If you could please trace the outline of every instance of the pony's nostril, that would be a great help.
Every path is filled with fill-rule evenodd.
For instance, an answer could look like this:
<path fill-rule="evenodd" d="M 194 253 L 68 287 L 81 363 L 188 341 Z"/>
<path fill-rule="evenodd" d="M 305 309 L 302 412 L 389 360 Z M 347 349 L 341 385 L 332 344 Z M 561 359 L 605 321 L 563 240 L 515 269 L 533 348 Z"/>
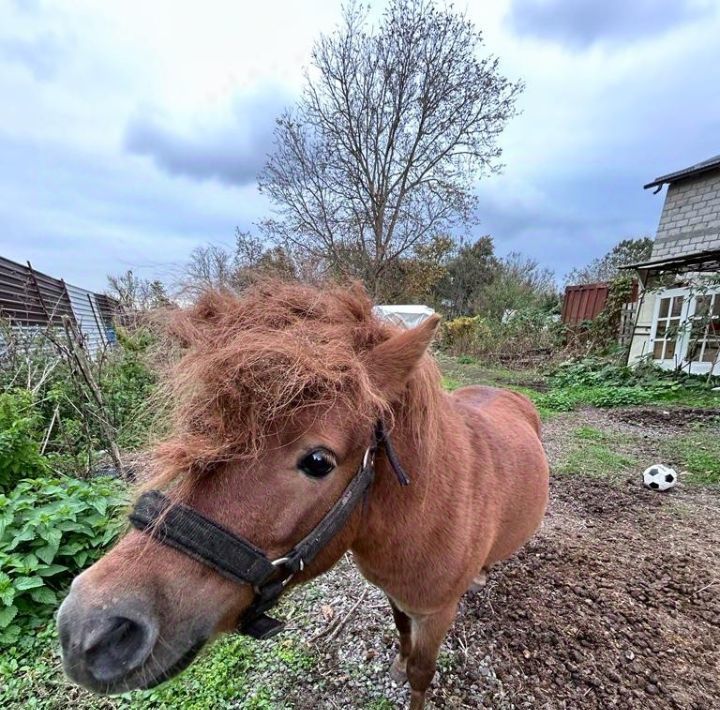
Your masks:
<path fill-rule="evenodd" d="M 87 637 L 84 650 L 85 659 L 88 669 L 95 679 L 104 682 L 111 682 L 125 676 L 128 672 L 141 665 L 148 657 L 152 649 L 153 635 L 150 629 L 142 623 L 125 617 L 116 616 L 103 620 Z"/>

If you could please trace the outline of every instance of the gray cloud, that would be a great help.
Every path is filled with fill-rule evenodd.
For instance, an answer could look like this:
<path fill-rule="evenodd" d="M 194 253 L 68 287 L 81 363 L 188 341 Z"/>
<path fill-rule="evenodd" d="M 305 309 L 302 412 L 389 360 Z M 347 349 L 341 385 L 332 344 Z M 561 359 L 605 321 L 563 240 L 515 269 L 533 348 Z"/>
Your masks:
<path fill-rule="evenodd" d="M 715 12 L 712 0 L 598 0 L 590 2 L 582 0 L 512 0 L 506 20 L 510 28 L 518 34 L 560 42 L 575 48 L 584 48 L 599 41 L 621 42 L 662 33 L 682 23 L 698 19 Z"/>
<path fill-rule="evenodd" d="M 181 175 L 199 180 L 214 179 L 227 184 L 238 185 L 252 184 L 265 161 L 267 153 L 271 150 L 275 117 L 279 115 L 290 100 L 284 93 L 269 90 L 262 93 L 248 96 L 236 102 L 231 120 L 225 125 L 194 129 L 192 134 L 178 131 L 161 123 L 153 117 L 141 113 L 130 120 L 125 130 L 124 145 L 127 151 L 152 158 L 160 169 L 172 175 Z"/>
<path fill-rule="evenodd" d="M 0 220 L 3 226 L 0 242 L 0 255 L 22 262 L 29 258 L 36 268 L 84 287 L 102 290 L 106 285 L 105 275 L 132 268 L 139 273 L 170 279 L 195 245 L 207 242 L 231 244 L 235 226 L 248 230 L 265 211 L 264 200 L 251 188 L 230 189 L 214 184 L 188 186 L 169 179 L 144 163 L 138 164 L 122 155 L 103 154 L 55 144 L 8 138 L 0 131 Z"/>
<path fill-rule="evenodd" d="M 653 196 L 641 189 L 646 171 L 641 163 L 633 170 L 604 170 L 600 168 L 594 174 L 549 175 L 528 179 L 542 195 L 538 200 L 527 204 L 498 199 L 498 190 L 489 182 L 481 188 L 477 215 L 480 220 L 477 234 L 490 233 L 495 239 L 497 251 L 502 254 L 517 250 L 536 259 L 542 264 L 551 267 L 560 278 L 572 268 L 606 252 L 622 238 L 654 234 L 662 205 L 662 196 Z"/>
<path fill-rule="evenodd" d="M 68 47 L 56 34 L 47 33 L 31 39 L 16 38 L 7 38 L 0 40 L 0 57 L 23 66 L 29 70 L 38 81 L 48 81 L 54 79 L 66 55 Z"/>

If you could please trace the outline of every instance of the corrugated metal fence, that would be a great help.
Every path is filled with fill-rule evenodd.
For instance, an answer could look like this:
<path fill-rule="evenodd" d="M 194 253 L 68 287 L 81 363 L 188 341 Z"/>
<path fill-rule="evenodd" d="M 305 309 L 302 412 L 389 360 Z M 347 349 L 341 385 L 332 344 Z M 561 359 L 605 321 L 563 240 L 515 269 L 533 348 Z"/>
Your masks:
<path fill-rule="evenodd" d="M 608 283 L 593 283 L 566 287 L 562 310 L 562 322 L 568 325 L 578 325 L 583 322 L 593 320 L 603 309 L 607 300 L 608 292 Z"/>
<path fill-rule="evenodd" d="M 24 266 L 0 256 L 0 317 L 6 319 L 12 328 L 37 330 L 42 328 L 61 326 L 63 316 L 69 316 L 75 323 L 82 334 L 88 351 L 94 353 L 116 341 L 113 320 L 116 303 L 103 294 L 98 294 L 66 283 L 61 279 L 56 279 L 36 270 L 29 264 Z"/>
<path fill-rule="evenodd" d="M 609 284 L 605 283 L 594 283 L 566 287 L 561 316 L 562 322 L 570 327 L 579 326 L 583 323 L 594 320 L 604 309 L 608 298 Z M 638 297 L 638 282 L 634 280 L 629 302 L 622 309 L 618 331 L 618 342 L 623 345 L 627 344 L 632 337 L 633 326 L 636 313 Z"/>

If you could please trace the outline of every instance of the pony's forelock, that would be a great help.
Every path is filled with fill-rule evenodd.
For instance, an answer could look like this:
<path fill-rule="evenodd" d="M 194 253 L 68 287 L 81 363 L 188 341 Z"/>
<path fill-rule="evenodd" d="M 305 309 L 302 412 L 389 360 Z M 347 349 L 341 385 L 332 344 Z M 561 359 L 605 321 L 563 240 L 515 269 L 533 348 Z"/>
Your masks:
<path fill-rule="evenodd" d="M 173 405 L 172 437 L 154 448 L 151 487 L 163 487 L 179 481 L 191 482 L 224 462 L 256 460 L 266 448 L 268 441 L 297 424 L 298 418 L 314 411 L 323 412 L 332 408 L 352 414 L 356 426 L 370 426 L 380 417 L 392 419 L 393 404 L 378 390 L 364 364 L 364 355 L 398 330 L 374 317 L 371 300 L 361 287 L 316 287 L 265 280 L 239 295 L 215 291 L 206 292 L 193 307 L 170 313 L 169 331 L 187 350 L 168 376 L 167 389 Z M 413 418 L 413 430 L 421 427 L 428 436 L 427 418 L 435 410 L 429 399 L 437 395 L 437 370 L 429 357 L 409 383 L 405 402 L 423 422 Z"/>

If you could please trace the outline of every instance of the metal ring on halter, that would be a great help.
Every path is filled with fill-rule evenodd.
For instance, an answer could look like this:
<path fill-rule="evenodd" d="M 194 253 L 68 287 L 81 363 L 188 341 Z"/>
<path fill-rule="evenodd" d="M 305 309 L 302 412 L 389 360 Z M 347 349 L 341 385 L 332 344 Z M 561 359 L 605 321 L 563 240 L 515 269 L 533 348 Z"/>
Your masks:
<path fill-rule="evenodd" d="M 291 559 L 288 557 L 282 557 L 275 560 L 272 560 L 271 563 L 274 567 L 279 567 L 287 562 Z M 287 578 L 282 581 L 282 586 L 285 587 L 293 577 L 294 577 L 296 573 L 291 573 Z M 299 572 L 303 571 L 305 566 L 302 557 L 299 561 Z"/>
<path fill-rule="evenodd" d="M 375 453 L 375 447 L 368 447 L 365 451 L 363 458 L 362 465 L 362 469 L 366 469 L 366 468 L 374 463 Z"/>

